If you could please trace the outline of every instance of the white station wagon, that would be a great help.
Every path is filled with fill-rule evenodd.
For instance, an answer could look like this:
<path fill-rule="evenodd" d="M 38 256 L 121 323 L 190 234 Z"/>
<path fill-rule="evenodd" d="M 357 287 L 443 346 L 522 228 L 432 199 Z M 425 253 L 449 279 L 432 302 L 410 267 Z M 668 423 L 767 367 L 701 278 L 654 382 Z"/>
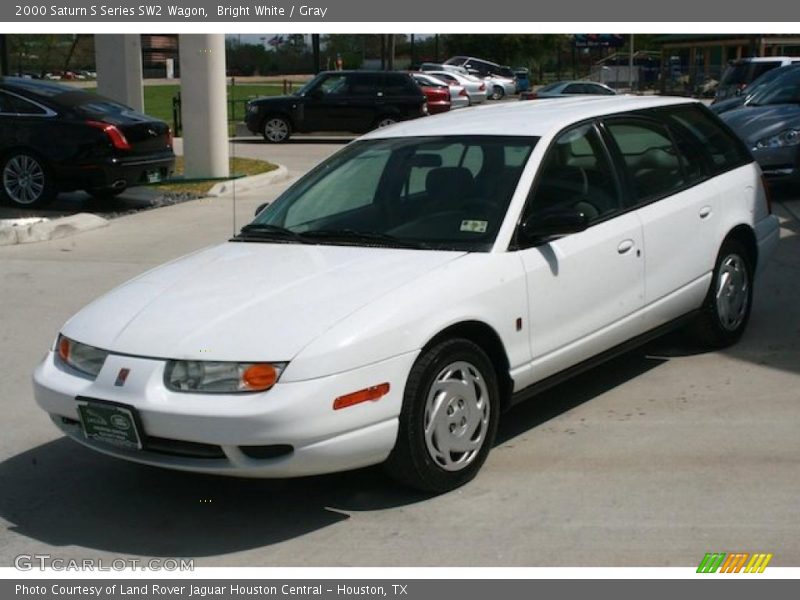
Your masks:
<path fill-rule="evenodd" d="M 231 240 L 149 271 L 92 303 L 67 322 L 34 376 L 35 399 L 64 433 L 91 448 L 120 458 L 168 468 L 235 476 L 284 477 L 332 472 L 381 463 L 402 482 L 437 493 L 460 486 L 474 477 L 491 449 L 502 410 L 574 373 L 688 321 L 711 348 L 732 344 L 743 334 L 751 309 L 754 277 L 778 242 L 778 230 L 757 164 L 737 137 L 700 103 L 672 98 L 605 97 L 553 100 L 478 108 L 409 122 L 376 131 L 353 142 L 300 179 Z"/>

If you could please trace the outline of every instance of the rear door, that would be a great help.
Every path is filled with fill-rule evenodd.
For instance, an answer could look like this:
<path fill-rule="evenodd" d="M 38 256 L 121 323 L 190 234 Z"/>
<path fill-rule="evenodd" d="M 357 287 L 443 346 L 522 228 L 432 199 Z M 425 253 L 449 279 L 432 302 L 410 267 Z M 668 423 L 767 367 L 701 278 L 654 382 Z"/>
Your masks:
<path fill-rule="evenodd" d="M 677 136 L 662 122 L 653 118 L 638 116 L 604 119 L 604 127 L 611 147 L 625 171 L 628 190 L 627 203 L 638 215 L 644 230 L 644 250 L 646 325 L 649 330 L 699 307 L 707 291 L 710 274 L 717 253 L 718 190 L 708 176 L 701 148 L 683 135 Z"/>
<path fill-rule="evenodd" d="M 594 123 L 585 123 L 563 132 L 548 149 L 521 220 L 535 219 L 559 208 L 579 210 L 590 218 L 590 226 L 584 231 L 521 249 L 520 254 L 526 274 L 529 299 L 529 333 L 533 359 L 531 378 L 540 380 L 623 342 L 642 332 L 638 312 L 643 305 L 644 289 L 643 228 L 635 211 L 625 211 L 622 198 L 622 187 L 603 139 Z"/>

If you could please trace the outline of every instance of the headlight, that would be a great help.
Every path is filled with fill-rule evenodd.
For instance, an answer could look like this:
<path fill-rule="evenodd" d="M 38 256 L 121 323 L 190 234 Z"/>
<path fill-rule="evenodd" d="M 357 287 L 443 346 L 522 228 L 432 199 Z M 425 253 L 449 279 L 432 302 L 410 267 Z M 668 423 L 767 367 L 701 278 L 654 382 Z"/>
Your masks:
<path fill-rule="evenodd" d="M 259 109 L 258 105 L 250 103 L 248 103 L 246 109 L 248 113 L 256 113 L 260 110 Z"/>
<path fill-rule="evenodd" d="M 762 139 L 756 142 L 753 150 L 757 150 L 790 146 L 794 146 L 800 144 L 800 130 L 794 129 L 787 129 L 774 136 Z"/>
<path fill-rule="evenodd" d="M 57 341 L 56 348 L 56 355 L 61 362 L 83 373 L 96 377 L 100 371 L 108 354 L 106 351 L 77 342 L 60 334 Z"/>
<path fill-rule="evenodd" d="M 274 386 L 287 363 L 243 363 L 231 362 L 187 361 L 180 360 L 167 362 L 164 381 L 167 388 L 174 391 L 183 392 L 220 393 L 255 392 L 267 390 Z"/>

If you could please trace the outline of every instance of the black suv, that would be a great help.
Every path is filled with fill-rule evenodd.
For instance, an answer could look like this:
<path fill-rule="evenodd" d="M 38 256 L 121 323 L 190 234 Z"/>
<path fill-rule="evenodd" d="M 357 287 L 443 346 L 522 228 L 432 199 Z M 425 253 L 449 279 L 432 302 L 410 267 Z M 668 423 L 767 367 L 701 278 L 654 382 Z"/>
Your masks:
<path fill-rule="evenodd" d="M 262 134 L 268 142 L 279 143 L 287 141 L 293 132 L 345 132 L 360 133 L 408 119 L 416 118 L 427 114 L 426 99 L 420 88 L 407 73 L 375 71 L 329 71 L 322 72 L 292 95 L 260 98 L 249 102 L 245 119 L 248 128 L 251 132 Z"/>

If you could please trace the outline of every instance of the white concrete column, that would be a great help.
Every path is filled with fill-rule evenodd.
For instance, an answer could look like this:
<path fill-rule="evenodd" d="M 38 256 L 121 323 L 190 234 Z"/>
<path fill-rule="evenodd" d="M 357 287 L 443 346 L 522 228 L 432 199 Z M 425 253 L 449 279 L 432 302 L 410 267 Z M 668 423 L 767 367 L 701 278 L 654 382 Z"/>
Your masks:
<path fill-rule="evenodd" d="M 179 38 L 180 53 L 181 102 L 183 146 L 186 177 L 229 177 L 229 163 L 225 53 L 224 34 L 181 34 Z"/>
<path fill-rule="evenodd" d="M 137 34 L 104 34 L 95 36 L 95 48 L 97 75 L 97 89 L 98 93 L 142 112 L 144 111 L 141 37 Z"/>

